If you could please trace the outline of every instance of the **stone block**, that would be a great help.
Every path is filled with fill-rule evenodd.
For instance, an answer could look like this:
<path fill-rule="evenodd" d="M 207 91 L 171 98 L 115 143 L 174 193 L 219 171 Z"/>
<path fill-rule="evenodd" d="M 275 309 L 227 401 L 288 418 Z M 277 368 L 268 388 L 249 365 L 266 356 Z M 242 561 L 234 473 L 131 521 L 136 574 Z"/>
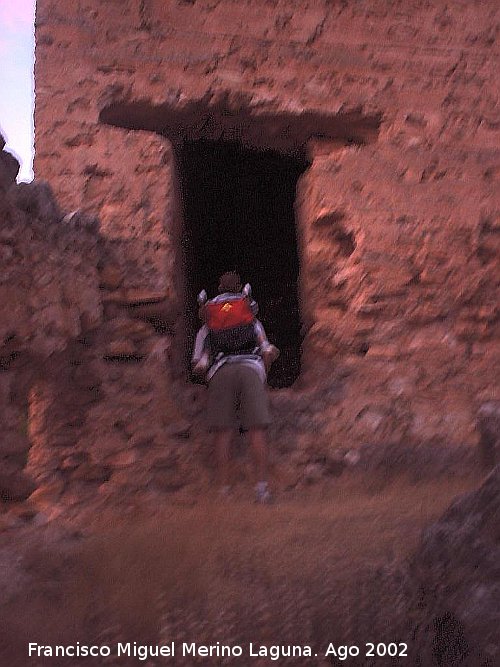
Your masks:
<path fill-rule="evenodd" d="M 52 223 L 61 221 L 61 213 L 53 192 L 48 182 L 41 180 L 36 180 L 30 183 L 21 183 L 18 187 L 14 189 L 12 195 L 15 205 L 31 217 L 39 220 L 45 223 Z"/>
<path fill-rule="evenodd" d="M 20 168 L 18 160 L 10 153 L 7 151 L 3 150 L 0 154 L 0 191 L 6 192 L 15 182 Z"/>

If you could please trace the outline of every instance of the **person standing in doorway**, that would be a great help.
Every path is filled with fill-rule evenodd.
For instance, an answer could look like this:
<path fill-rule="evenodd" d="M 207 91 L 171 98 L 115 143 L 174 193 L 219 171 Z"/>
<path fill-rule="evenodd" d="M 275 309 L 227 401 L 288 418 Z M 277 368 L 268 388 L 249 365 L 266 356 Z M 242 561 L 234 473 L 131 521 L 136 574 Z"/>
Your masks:
<path fill-rule="evenodd" d="M 200 314 L 204 323 L 197 335 L 192 358 L 193 374 L 204 375 L 208 385 L 207 418 L 208 426 L 215 435 L 215 449 L 222 494 L 230 491 L 229 476 L 230 445 L 235 429 L 240 427 L 248 431 L 250 446 L 256 467 L 257 479 L 255 490 L 257 503 L 267 503 L 272 500 L 268 482 L 268 448 L 266 430 L 270 422 L 269 400 L 266 388 L 267 372 L 279 353 L 278 349 L 268 341 L 262 324 L 256 317 L 258 306 L 242 288 L 240 277 L 236 272 L 223 273 L 219 280 L 218 295 L 201 306 Z"/>

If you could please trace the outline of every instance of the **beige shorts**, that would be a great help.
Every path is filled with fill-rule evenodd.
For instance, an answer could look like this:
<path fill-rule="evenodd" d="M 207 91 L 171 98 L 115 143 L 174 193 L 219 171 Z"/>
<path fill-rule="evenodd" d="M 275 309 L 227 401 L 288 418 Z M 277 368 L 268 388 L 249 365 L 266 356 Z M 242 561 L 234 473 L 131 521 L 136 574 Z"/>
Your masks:
<path fill-rule="evenodd" d="M 257 371 L 250 366 L 240 362 L 224 363 L 211 378 L 208 387 L 207 418 L 211 430 L 222 430 L 236 428 L 240 426 L 245 429 L 267 426 L 270 422 L 269 401 L 266 388 Z"/>

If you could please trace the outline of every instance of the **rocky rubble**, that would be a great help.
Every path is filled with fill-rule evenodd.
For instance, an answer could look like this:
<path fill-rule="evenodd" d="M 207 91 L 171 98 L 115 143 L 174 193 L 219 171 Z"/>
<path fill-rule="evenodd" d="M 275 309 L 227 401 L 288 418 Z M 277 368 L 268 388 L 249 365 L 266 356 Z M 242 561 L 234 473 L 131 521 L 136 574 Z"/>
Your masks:
<path fill-rule="evenodd" d="M 4 501 L 20 500 L 28 496 L 34 489 L 34 481 L 27 476 L 25 468 L 30 448 L 30 392 L 38 380 L 51 374 L 51 358 L 65 349 L 69 342 L 82 332 L 82 326 L 95 326 L 101 318 L 97 289 L 92 290 L 92 279 L 95 275 L 95 239 L 90 239 L 88 234 L 72 231 L 62 223 L 58 207 L 49 186 L 45 182 L 15 185 L 16 170 L 12 169 L 8 180 L 1 179 L 5 190 L 0 202 L 0 250 L 2 261 L 0 277 L 0 409 L 2 420 L 3 434 L 0 452 L 2 472 L 1 476 L 0 495 Z M 5 154 L 5 150 L 1 155 L 3 165 Z"/>
<path fill-rule="evenodd" d="M 158 335 L 148 320 L 155 317 L 151 307 L 144 312 L 122 297 L 121 305 L 106 306 L 106 281 L 98 274 L 103 254 L 97 218 L 76 211 L 63 216 L 48 184 L 42 181 L 15 185 L 14 158 L 4 151 L 0 155 L 2 198 L 0 204 L 0 251 L 2 259 L 0 278 L 0 410 L 3 431 L 1 447 L 0 499 L 8 503 L 25 499 L 36 489 L 32 500 L 42 505 L 56 501 L 64 492 L 78 503 L 103 484 L 107 490 L 131 483 L 141 486 L 150 483 L 149 469 L 172 470 L 163 476 L 176 488 L 171 472 L 176 469 L 165 432 L 181 419 L 172 402 L 167 387 L 166 357 L 169 345 L 166 337 Z M 131 317 L 126 315 L 129 305 L 134 313 Z M 170 484 L 157 476 L 160 485 Z M 165 308 L 157 308 L 163 318 Z"/>
<path fill-rule="evenodd" d="M 9 152 L 5 150 L 5 140 L 0 133 L 0 192 L 4 192 L 16 181 L 20 166 L 16 158 Z"/>

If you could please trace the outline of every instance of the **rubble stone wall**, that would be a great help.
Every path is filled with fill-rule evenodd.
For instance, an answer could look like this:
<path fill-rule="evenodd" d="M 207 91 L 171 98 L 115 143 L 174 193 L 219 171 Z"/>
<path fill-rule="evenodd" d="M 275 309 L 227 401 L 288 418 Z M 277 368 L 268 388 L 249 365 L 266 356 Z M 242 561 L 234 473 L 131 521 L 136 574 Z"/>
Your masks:
<path fill-rule="evenodd" d="M 417 0 L 301 1 L 285 0 L 132 0 L 103 3 L 97 0 L 38 0 L 36 24 L 36 173 L 51 183 L 64 210 L 81 209 L 100 218 L 104 248 L 98 267 L 110 299 L 159 299 L 175 312 L 182 300 L 181 210 L 176 189 L 175 143 L 185 134 L 203 137 L 211 126 L 223 138 L 252 136 L 251 126 L 262 118 L 294 117 L 294 127 L 315 115 L 331 123 L 329 136 L 315 137 L 314 126 L 299 138 L 312 164 L 298 184 L 296 207 L 301 259 L 302 316 L 304 325 L 303 372 L 295 391 L 274 396 L 278 422 L 299 420 L 316 387 L 336 383 L 335 400 L 309 405 L 303 447 L 318 443 L 318 425 L 325 451 L 386 442 L 477 444 L 476 416 L 482 405 L 498 405 L 500 236 L 498 63 L 500 15 L 497 1 L 428 3 Z M 269 130 L 268 147 L 279 146 L 279 121 L 274 142 Z M 217 130 L 222 118 L 232 118 L 230 129 Z M 176 355 L 182 346 L 179 335 L 172 343 Z"/>
<path fill-rule="evenodd" d="M 103 318 L 98 283 L 97 266 L 96 220 L 75 217 L 64 219 L 46 182 L 14 185 L 19 165 L 16 160 L 16 167 L 6 179 L 0 164 L 0 246 L 1 260 L 0 283 L 0 420 L 2 424 L 0 495 L 2 500 L 16 500 L 33 490 L 32 482 L 24 473 L 32 442 L 30 435 L 30 391 L 41 381 L 62 386 L 63 382 L 53 361 L 64 353 L 69 342 L 81 336 L 85 330 L 98 327 Z M 14 160 L 8 153 L 2 152 L 1 162 Z"/>
<path fill-rule="evenodd" d="M 166 311 L 162 301 L 144 305 L 124 300 L 121 291 L 108 300 L 109 291 L 97 269 L 109 253 L 96 218 L 76 210 L 63 215 L 47 182 L 14 184 L 19 165 L 7 151 L 0 153 L 0 420 L 3 429 L 0 447 L 0 503 L 22 500 L 29 496 L 43 506 L 65 495 L 66 503 L 83 502 L 100 487 L 103 493 L 121 490 L 128 483 L 174 489 L 178 479 L 187 480 L 189 475 L 180 473 L 170 440 L 183 428 L 167 379 L 168 338 L 157 336 L 148 319 L 152 307 L 158 318 Z"/>

